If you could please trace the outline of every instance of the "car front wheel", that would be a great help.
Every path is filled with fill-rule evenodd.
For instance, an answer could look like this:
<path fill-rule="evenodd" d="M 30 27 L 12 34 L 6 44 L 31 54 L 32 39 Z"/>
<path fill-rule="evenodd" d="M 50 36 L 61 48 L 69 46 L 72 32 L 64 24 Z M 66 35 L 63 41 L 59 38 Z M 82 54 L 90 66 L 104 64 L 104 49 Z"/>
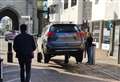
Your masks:
<path fill-rule="evenodd" d="M 51 56 L 48 54 L 44 54 L 44 63 L 49 63 Z"/>

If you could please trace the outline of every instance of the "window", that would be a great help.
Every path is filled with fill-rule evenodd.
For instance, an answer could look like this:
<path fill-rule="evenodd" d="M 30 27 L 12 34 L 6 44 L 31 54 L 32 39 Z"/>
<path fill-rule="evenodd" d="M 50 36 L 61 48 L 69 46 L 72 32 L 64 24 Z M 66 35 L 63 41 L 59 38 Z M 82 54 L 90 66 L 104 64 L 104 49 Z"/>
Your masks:
<path fill-rule="evenodd" d="M 71 0 L 71 6 L 73 6 L 77 4 L 77 0 Z"/>
<path fill-rule="evenodd" d="M 95 4 L 98 4 L 99 2 L 99 0 L 95 0 Z"/>
<path fill-rule="evenodd" d="M 68 0 L 64 0 L 64 9 L 68 8 Z"/>
<path fill-rule="evenodd" d="M 63 33 L 67 32 L 70 33 L 79 32 L 79 28 L 75 25 L 69 24 L 56 24 L 52 26 L 50 30 L 52 32 L 56 32 Z"/>

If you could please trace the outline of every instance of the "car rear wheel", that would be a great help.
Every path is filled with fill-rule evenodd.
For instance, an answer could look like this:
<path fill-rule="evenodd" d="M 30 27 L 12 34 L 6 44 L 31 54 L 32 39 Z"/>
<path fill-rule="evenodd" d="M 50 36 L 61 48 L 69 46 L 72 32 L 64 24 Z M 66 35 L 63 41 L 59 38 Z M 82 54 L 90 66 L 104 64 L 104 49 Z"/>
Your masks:
<path fill-rule="evenodd" d="M 83 53 L 81 52 L 77 53 L 75 55 L 76 62 L 82 62 L 83 58 Z"/>
<path fill-rule="evenodd" d="M 51 56 L 48 54 L 44 54 L 44 63 L 49 63 Z"/>

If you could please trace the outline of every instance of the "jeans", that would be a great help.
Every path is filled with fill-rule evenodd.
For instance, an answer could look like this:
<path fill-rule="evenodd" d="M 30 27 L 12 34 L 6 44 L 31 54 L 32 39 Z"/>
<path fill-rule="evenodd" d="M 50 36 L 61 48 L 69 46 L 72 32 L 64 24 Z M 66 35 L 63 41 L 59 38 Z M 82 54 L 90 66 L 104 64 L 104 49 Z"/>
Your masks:
<path fill-rule="evenodd" d="M 29 82 L 30 81 L 30 77 L 31 77 L 31 59 L 23 59 L 23 58 L 18 58 L 19 64 L 20 65 L 20 78 L 21 78 L 21 82 Z M 27 73 L 25 74 L 25 73 Z M 26 76 L 25 76 L 26 75 Z"/>
<path fill-rule="evenodd" d="M 88 61 L 87 63 L 89 64 L 93 64 L 93 56 L 92 51 L 92 47 L 87 47 L 87 51 Z"/>

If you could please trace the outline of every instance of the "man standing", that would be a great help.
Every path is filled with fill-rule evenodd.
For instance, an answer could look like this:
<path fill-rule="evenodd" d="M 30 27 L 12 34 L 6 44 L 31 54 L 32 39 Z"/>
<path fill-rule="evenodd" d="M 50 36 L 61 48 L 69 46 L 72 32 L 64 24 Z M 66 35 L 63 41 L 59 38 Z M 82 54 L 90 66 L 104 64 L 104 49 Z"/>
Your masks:
<path fill-rule="evenodd" d="M 18 59 L 20 67 L 20 72 L 21 82 L 29 82 L 30 81 L 31 73 L 31 66 L 32 58 L 34 57 L 33 52 L 36 48 L 35 42 L 33 36 L 32 36 L 28 34 L 27 34 L 26 30 L 27 32 L 27 25 L 23 24 L 20 26 L 20 29 L 21 33 L 15 37 L 13 45 L 13 49 L 15 50 L 16 54 L 16 56 Z"/>

